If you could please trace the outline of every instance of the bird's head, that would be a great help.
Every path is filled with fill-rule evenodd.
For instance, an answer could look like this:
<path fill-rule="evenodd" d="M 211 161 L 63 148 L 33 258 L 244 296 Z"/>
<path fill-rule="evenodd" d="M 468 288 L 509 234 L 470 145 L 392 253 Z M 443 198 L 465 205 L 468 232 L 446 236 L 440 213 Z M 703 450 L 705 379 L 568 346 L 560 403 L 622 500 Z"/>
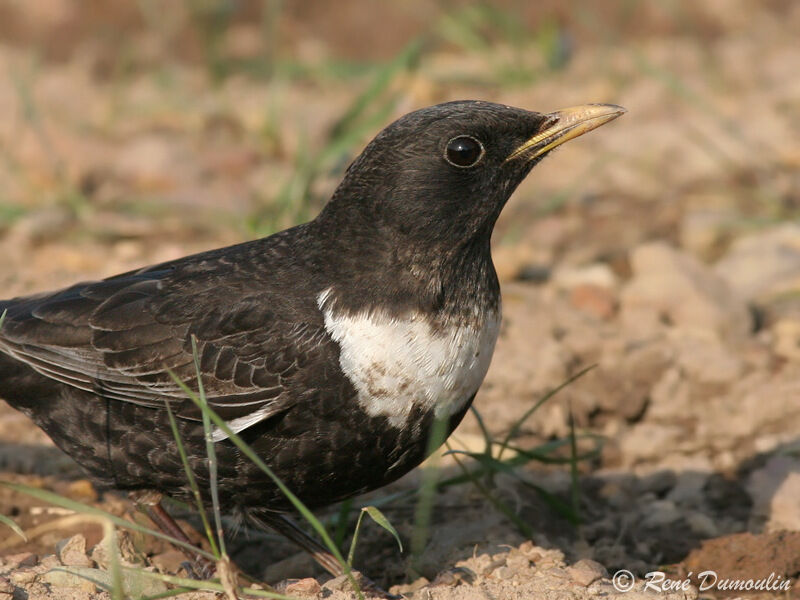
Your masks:
<path fill-rule="evenodd" d="M 340 227 L 349 222 L 356 228 L 367 227 L 389 242 L 408 243 L 433 249 L 459 247 L 459 241 L 470 244 L 477 238 L 488 240 L 497 217 L 512 193 L 537 162 L 555 148 L 616 118 L 626 111 L 622 107 L 605 104 L 590 104 L 545 114 L 482 101 L 455 101 L 421 109 L 401 117 L 378 134 L 351 165 L 322 217 L 335 215 Z"/>

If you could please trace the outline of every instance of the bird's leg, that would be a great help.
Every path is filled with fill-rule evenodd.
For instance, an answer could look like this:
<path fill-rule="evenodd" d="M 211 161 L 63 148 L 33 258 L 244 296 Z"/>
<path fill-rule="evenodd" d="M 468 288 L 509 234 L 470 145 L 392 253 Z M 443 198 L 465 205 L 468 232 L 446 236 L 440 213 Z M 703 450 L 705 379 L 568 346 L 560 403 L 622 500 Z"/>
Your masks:
<path fill-rule="evenodd" d="M 130 496 L 138 509 L 146 514 L 161 532 L 190 546 L 194 545 L 180 526 L 174 519 L 161 505 L 162 495 L 156 492 L 146 491 L 144 492 L 131 492 Z M 213 576 L 216 570 L 216 565 L 205 557 L 183 546 L 178 546 L 188 559 L 192 571 L 201 579 L 207 579 Z"/>
<path fill-rule="evenodd" d="M 312 556 L 314 560 L 333 576 L 337 577 L 345 573 L 343 567 L 333 554 L 324 546 L 310 536 L 293 521 L 285 515 L 260 510 L 257 515 L 249 513 L 250 518 L 260 527 L 266 525 L 295 543 Z M 360 584 L 362 591 L 367 591 L 375 593 L 386 598 L 400 598 L 387 592 L 361 573 L 361 579 Z"/>
<path fill-rule="evenodd" d="M 265 522 L 270 528 L 283 535 L 309 553 L 319 565 L 335 577 L 345 574 L 342 566 L 333 554 L 324 546 L 310 536 L 288 517 L 278 514 L 260 513 L 258 519 Z"/>

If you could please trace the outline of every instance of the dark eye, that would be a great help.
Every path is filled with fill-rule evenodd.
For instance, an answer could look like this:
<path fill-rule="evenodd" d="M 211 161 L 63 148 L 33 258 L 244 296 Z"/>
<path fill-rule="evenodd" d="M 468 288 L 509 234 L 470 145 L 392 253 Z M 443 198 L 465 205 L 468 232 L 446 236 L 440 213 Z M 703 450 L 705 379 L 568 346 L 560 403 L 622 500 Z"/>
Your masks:
<path fill-rule="evenodd" d="M 459 136 L 450 140 L 447 144 L 445 151 L 445 159 L 451 164 L 455 166 L 464 168 L 473 166 L 482 158 L 484 151 L 482 144 L 476 139 L 470 136 Z"/>

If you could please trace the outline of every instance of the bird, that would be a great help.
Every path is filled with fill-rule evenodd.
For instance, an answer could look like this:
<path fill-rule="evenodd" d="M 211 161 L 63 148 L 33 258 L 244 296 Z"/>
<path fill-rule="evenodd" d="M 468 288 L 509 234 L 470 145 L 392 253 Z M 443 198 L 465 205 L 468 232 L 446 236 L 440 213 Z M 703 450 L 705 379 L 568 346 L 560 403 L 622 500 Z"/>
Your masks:
<path fill-rule="evenodd" d="M 265 237 L 53 291 L 0 301 L 0 398 L 29 417 L 100 486 L 140 495 L 157 526 L 180 537 L 182 533 L 160 502 L 162 496 L 192 501 L 192 493 L 169 419 L 172 412 L 192 471 L 207 503 L 210 477 L 202 412 L 184 391 L 202 386 L 208 405 L 270 468 L 299 499 L 313 510 L 383 486 L 409 472 L 434 450 L 428 440 L 437 422 L 449 436 L 468 410 L 489 368 L 501 321 L 501 295 L 490 246 L 493 227 L 511 195 L 536 164 L 562 144 L 619 117 L 626 109 L 612 104 L 587 104 L 544 114 L 486 101 L 460 100 L 422 108 L 397 119 L 376 136 L 346 170 L 332 197 L 313 220 Z M 333 574 L 343 567 L 289 519 L 293 506 L 274 481 L 243 454 L 224 429 L 214 428 L 210 435 L 216 453 L 219 507 L 256 525 L 272 527 L 306 548 Z"/>

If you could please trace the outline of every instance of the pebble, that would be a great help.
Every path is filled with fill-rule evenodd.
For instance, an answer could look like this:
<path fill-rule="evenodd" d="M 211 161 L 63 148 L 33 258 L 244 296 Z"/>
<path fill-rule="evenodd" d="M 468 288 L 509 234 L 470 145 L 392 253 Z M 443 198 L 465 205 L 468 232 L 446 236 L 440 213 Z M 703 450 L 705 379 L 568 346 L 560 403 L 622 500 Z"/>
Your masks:
<path fill-rule="evenodd" d="M 4 557 L 7 566 L 13 569 L 18 568 L 30 567 L 35 566 L 38 562 L 38 557 L 35 553 L 28 552 L 11 555 Z"/>
<path fill-rule="evenodd" d="M 478 576 L 470 569 L 466 567 L 455 567 L 441 572 L 437 575 L 431 585 L 440 586 L 454 587 L 463 583 L 473 583 Z"/>
<path fill-rule="evenodd" d="M 771 327 L 773 335 L 773 340 L 772 347 L 775 354 L 780 357 L 790 360 L 800 361 L 800 319 L 790 318 L 783 318 L 774 323 Z"/>
<path fill-rule="evenodd" d="M 569 290 L 582 286 L 591 286 L 608 290 L 614 290 L 619 284 L 618 278 L 610 267 L 604 263 L 596 263 L 580 267 L 565 267 L 559 268 L 553 273 L 552 278 L 553 283 L 560 289 Z"/>
<path fill-rule="evenodd" d="M 651 503 L 641 510 L 646 514 L 642 522 L 643 526 L 655 529 L 673 524 L 683 517 L 682 513 L 671 500 L 658 500 Z"/>
<path fill-rule="evenodd" d="M 596 561 L 589 559 L 581 559 L 573 565 L 569 566 L 566 570 L 572 580 L 582 586 L 587 587 L 597 580 L 608 576 L 608 573 L 604 566 Z"/>
<path fill-rule="evenodd" d="M 86 538 L 81 534 L 77 534 L 67 539 L 62 540 L 56 544 L 56 553 L 62 565 L 74 567 L 88 567 L 92 566 L 92 562 L 86 554 Z"/>
<path fill-rule="evenodd" d="M 689 504 L 696 503 L 702 500 L 703 493 L 703 489 L 709 478 L 710 474 L 706 472 L 692 471 L 687 471 L 679 474 L 674 485 L 665 498 L 679 504 Z"/>
<path fill-rule="evenodd" d="M 150 563 L 162 572 L 169 573 L 174 573 L 178 571 L 186 560 L 185 555 L 179 550 L 175 549 L 171 549 L 154 556 L 150 559 Z"/>
<path fill-rule="evenodd" d="M 665 449 L 674 448 L 679 442 L 685 438 L 686 432 L 683 426 L 644 422 L 635 425 L 618 438 L 621 466 L 632 466 L 641 460 L 654 459 L 663 457 Z"/>
<path fill-rule="evenodd" d="M 31 583 L 35 581 L 37 577 L 37 573 L 31 568 L 27 568 L 23 569 L 17 570 L 9 574 L 9 578 L 12 583 L 16 585 L 23 585 Z"/>
<path fill-rule="evenodd" d="M 662 495 L 668 492 L 676 485 L 677 477 L 673 471 L 667 470 L 660 470 L 649 474 L 641 478 L 638 483 L 638 490 L 640 494 L 651 492 L 657 495 Z"/>
<path fill-rule="evenodd" d="M 480 570 L 480 575 L 487 576 L 491 574 L 497 569 L 505 565 L 506 562 L 503 558 L 498 560 L 494 560 Z"/>
<path fill-rule="evenodd" d="M 736 212 L 729 208 L 710 208 L 704 207 L 700 209 L 689 209 L 682 219 L 680 233 L 681 246 L 696 255 L 706 258 L 712 256 L 723 242 L 726 234 L 728 234 L 736 222 L 737 218 Z"/>
<path fill-rule="evenodd" d="M 424 577 L 420 577 L 409 584 L 400 584 L 393 586 L 389 589 L 389 592 L 394 595 L 411 597 L 416 592 L 424 588 L 430 584 L 429 580 Z"/>
<path fill-rule="evenodd" d="M 515 548 L 510 551 L 508 558 L 506 560 L 506 566 L 516 572 L 520 572 L 529 568 L 530 566 L 530 561 L 528 557 L 518 549 Z"/>
<path fill-rule="evenodd" d="M 0 577 L 0 599 L 5 600 L 10 600 L 14 593 L 15 587 L 8 579 L 4 577 Z"/>
<path fill-rule="evenodd" d="M 763 301 L 770 297 L 785 291 L 787 283 L 800 284 L 800 226 L 796 223 L 786 223 L 740 237 L 734 241 L 726 254 L 715 266 L 715 272 L 727 282 L 735 293 L 748 300 Z"/>
<path fill-rule="evenodd" d="M 684 373 L 690 380 L 702 383 L 719 385 L 733 382 L 739 378 L 743 370 L 742 361 L 728 350 L 717 335 L 709 331 L 687 330 L 673 332 L 668 341 L 676 354 L 676 367 Z"/>
<path fill-rule="evenodd" d="M 569 297 L 570 304 L 575 308 L 600 320 L 609 320 L 615 315 L 617 308 L 617 300 L 613 293 L 607 288 L 592 284 L 580 284 L 571 289 Z"/>
<path fill-rule="evenodd" d="M 720 535 L 719 529 L 714 522 L 707 514 L 694 511 L 685 515 L 685 519 L 691 531 L 703 538 L 714 538 Z"/>
<path fill-rule="evenodd" d="M 68 572 L 60 569 L 56 569 L 45 572 L 40 578 L 42 582 L 55 586 L 61 587 L 74 588 L 88 592 L 94 592 L 96 588 L 95 583 L 86 578 L 74 573 Z"/>
<path fill-rule="evenodd" d="M 502 566 L 495 571 L 492 575 L 497 579 L 504 580 L 508 580 L 513 579 L 518 572 L 506 566 Z"/>
<path fill-rule="evenodd" d="M 38 566 L 44 569 L 50 569 L 58 567 L 63 566 L 59 558 L 55 555 L 48 555 L 41 558 L 38 564 Z"/>
<path fill-rule="evenodd" d="M 309 577 L 289 583 L 286 587 L 286 594 L 292 596 L 300 596 L 307 597 L 311 596 L 315 597 L 322 594 L 322 587 L 316 579 Z"/>
<path fill-rule="evenodd" d="M 634 276 L 623 289 L 620 298 L 621 314 L 626 325 L 634 331 L 662 328 L 666 325 L 670 327 L 713 331 L 725 339 L 743 339 L 752 331 L 752 316 L 744 301 L 733 292 L 727 281 L 694 257 L 678 250 L 663 242 L 650 242 L 637 247 L 630 253 Z"/>
<path fill-rule="evenodd" d="M 98 494 L 93 484 L 88 479 L 80 479 L 69 484 L 67 488 L 67 494 L 70 498 L 92 502 L 98 500 Z"/>
<path fill-rule="evenodd" d="M 798 500 L 800 496 L 800 458 L 786 455 L 773 455 L 763 467 L 751 473 L 746 487 L 753 501 L 753 515 L 766 519 L 766 531 L 772 531 L 786 530 L 793 531 L 800 531 L 800 504 Z"/>
<path fill-rule="evenodd" d="M 334 591 L 340 591 L 349 593 L 353 591 L 353 587 L 350 578 L 347 574 L 343 574 L 329 580 L 322 585 L 323 590 Z M 360 587 L 363 586 L 364 578 L 362 574 L 353 570 L 352 575 Z"/>

